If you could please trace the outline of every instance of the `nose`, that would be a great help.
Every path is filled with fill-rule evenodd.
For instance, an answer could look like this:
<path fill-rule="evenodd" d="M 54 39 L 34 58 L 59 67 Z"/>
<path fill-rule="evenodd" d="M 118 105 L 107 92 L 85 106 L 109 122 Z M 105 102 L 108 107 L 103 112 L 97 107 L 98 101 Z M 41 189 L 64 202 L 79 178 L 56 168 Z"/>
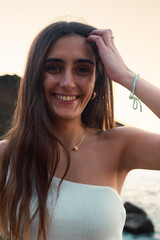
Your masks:
<path fill-rule="evenodd" d="M 70 90 L 74 88 L 75 86 L 75 80 L 73 72 L 69 69 L 65 71 L 64 77 L 61 82 L 61 87 L 66 88 L 64 89 Z"/>

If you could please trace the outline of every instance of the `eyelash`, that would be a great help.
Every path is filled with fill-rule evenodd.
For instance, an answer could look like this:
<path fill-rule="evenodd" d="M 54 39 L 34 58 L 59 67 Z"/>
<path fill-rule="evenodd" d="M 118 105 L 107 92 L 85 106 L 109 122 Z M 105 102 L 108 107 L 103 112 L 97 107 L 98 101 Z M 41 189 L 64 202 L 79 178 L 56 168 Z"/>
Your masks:
<path fill-rule="evenodd" d="M 56 64 L 50 64 L 46 66 L 45 67 L 45 68 L 47 72 L 55 74 L 60 72 L 63 71 L 64 67 Z M 84 75 L 90 73 L 90 68 L 87 66 L 78 66 L 76 67 L 75 68 L 75 72 L 76 72 L 81 75 Z"/>
<path fill-rule="evenodd" d="M 60 72 L 62 69 L 62 67 L 58 65 L 54 64 L 49 64 L 51 65 L 47 65 L 45 68 L 47 71 L 53 73 L 53 72 L 56 73 Z M 55 68 L 58 68 L 58 70 L 55 70 Z"/>
<path fill-rule="evenodd" d="M 88 67 L 84 66 L 79 66 L 81 67 L 77 67 L 78 72 L 82 74 L 85 74 L 90 72 L 90 69 Z M 78 71 L 81 70 L 83 71 Z M 84 72 L 84 70 L 85 70 L 85 71 Z"/>

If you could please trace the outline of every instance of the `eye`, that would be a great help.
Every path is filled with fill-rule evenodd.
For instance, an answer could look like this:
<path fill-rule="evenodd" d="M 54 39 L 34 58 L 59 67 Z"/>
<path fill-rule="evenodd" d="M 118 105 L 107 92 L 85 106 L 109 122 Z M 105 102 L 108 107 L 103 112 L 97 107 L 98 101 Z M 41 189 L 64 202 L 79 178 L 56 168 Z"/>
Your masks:
<path fill-rule="evenodd" d="M 90 70 L 88 66 L 78 66 L 76 69 L 77 72 L 83 75 L 87 74 L 91 71 Z"/>
<path fill-rule="evenodd" d="M 57 64 L 48 64 L 50 65 L 46 65 L 45 68 L 47 72 L 52 73 L 58 73 L 62 71 L 62 67 Z"/>

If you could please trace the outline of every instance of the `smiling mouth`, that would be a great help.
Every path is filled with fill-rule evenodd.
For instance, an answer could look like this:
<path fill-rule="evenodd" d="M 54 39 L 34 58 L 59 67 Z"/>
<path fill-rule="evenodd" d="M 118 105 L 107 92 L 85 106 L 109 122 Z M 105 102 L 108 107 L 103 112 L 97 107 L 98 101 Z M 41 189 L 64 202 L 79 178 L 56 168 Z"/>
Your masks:
<path fill-rule="evenodd" d="M 74 101 L 80 96 L 72 95 L 74 96 L 63 95 L 55 94 L 54 96 L 59 99 L 65 101 Z"/>

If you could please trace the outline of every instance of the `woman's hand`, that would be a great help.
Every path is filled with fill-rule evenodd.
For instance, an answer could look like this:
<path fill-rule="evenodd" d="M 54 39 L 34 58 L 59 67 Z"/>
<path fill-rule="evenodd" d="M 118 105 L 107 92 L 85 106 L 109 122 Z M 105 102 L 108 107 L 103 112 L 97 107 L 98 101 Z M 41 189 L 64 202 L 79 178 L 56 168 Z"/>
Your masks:
<path fill-rule="evenodd" d="M 99 52 L 99 54 L 103 63 L 107 73 L 111 79 L 123 85 L 124 84 L 120 82 L 124 80 L 124 75 L 126 78 L 126 74 L 132 73 L 133 74 L 126 65 L 123 60 L 114 44 L 114 38 L 112 32 L 112 30 L 108 29 L 104 30 L 95 30 L 90 33 L 87 39 L 88 42 L 95 42 L 98 48 Z"/>
<path fill-rule="evenodd" d="M 95 42 L 98 48 L 100 56 L 105 68 L 107 73 L 111 79 L 120 84 L 126 88 L 130 91 L 132 91 L 134 79 L 136 75 L 135 73 L 134 73 L 127 67 L 119 53 L 114 44 L 114 40 L 112 32 L 110 29 L 106 29 L 108 30 L 95 30 L 90 33 L 87 39 L 88 42 Z M 160 118 L 160 89 L 157 88 L 153 85 L 143 79 L 139 76 L 136 82 L 135 90 L 134 92 L 137 97 Z"/>

